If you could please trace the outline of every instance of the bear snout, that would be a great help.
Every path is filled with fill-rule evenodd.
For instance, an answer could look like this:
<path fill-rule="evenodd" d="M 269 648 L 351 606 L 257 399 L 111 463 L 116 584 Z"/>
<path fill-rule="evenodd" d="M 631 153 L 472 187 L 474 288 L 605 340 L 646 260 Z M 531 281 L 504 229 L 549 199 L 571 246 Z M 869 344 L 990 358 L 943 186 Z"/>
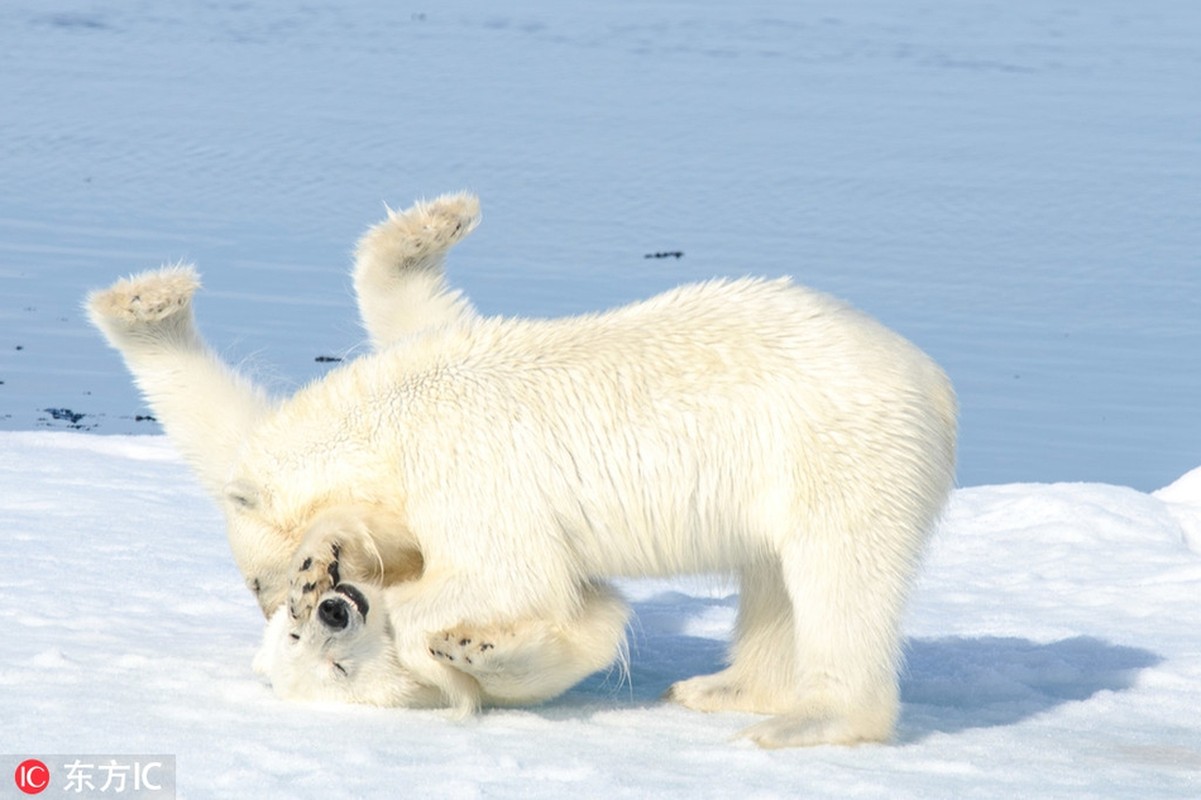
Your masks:
<path fill-rule="evenodd" d="M 340 584 L 318 604 L 317 615 L 320 622 L 332 631 L 341 631 L 350 626 L 352 614 L 357 613 L 360 622 L 365 622 L 369 609 L 369 602 L 362 592 L 351 584 Z"/>
<path fill-rule="evenodd" d="M 329 629 L 337 631 L 343 630 L 349 625 L 350 615 L 350 605 L 346 600 L 339 598 L 330 598 L 321 602 L 317 611 L 319 620 Z"/>

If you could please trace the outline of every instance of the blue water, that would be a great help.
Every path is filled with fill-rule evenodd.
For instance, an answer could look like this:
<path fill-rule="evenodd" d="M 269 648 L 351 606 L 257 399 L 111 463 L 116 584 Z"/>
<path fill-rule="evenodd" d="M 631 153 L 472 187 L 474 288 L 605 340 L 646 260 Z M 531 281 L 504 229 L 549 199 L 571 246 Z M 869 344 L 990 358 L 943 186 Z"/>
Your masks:
<path fill-rule="evenodd" d="M 426 7 L 324 1 L 293 3 L 4 3 L 0 22 L 0 429 L 77 427 L 98 432 L 156 432 L 118 359 L 85 324 L 77 306 L 86 290 L 165 261 L 195 260 L 207 281 L 197 316 L 219 350 L 283 392 L 323 373 L 316 356 L 351 354 L 360 342 L 346 276 L 351 245 L 384 208 L 465 186 L 481 193 L 485 224 L 454 253 L 451 276 L 487 312 L 550 315 L 611 306 L 690 280 L 728 274 L 787 274 L 854 302 L 910 337 L 944 364 L 958 387 L 962 408 L 961 484 L 1094 479 L 1154 490 L 1201 463 L 1201 9 L 1197 4 L 1124 2 L 898 3 L 678 2 L 552 7 L 548 4 L 445 3 Z M 681 259 L 644 259 L 664 249 L 684 251 Z"/>

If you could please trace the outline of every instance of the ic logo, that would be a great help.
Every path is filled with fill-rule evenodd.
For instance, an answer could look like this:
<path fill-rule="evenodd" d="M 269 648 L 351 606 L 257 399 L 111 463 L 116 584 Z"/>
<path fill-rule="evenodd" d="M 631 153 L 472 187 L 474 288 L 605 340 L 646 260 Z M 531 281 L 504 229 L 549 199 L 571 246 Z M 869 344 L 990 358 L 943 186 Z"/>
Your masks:
<path fill-rule="evenodd" d="M 27 759 L 18 765 L 14 777 L 16 785 L 23 793 L 30 795 L 39 794 L 49 786 L 50 780 L 50 772 L 48 768 L 42 761 L 35 759 Z"/>

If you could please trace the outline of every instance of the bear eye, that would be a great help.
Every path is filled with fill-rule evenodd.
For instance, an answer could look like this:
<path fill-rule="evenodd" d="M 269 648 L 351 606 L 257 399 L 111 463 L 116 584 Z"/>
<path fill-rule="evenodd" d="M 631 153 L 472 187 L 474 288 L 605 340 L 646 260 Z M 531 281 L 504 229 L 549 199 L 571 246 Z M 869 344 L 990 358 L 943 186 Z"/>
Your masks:
<path fill-rule="evenodd" d="M 260 493 L 257 487 L 244 479 L 238 479 L 227 484 L 224 488 L 224 495 L 227 501 L 237 509 L 246 510 L 253 510 L 258 507 L 260 500 Z"/>
<path fill-rule="evenodd" d="M 344 677 L 348 677 L 348 672 L 341 664 L 337 662 L 333 662 L 333 665 Z"/>
<path fill-rule="evenodd" d="M 289 634 L 292 641 L 297 642 L 300 640 L 300 635 L 294 632 Z"/>

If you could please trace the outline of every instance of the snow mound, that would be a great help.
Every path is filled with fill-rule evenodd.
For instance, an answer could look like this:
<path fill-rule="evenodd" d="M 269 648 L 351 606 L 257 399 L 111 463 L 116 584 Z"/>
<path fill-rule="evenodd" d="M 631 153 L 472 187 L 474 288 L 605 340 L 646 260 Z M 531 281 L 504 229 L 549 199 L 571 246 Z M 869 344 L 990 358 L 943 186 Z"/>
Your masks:
<path fill-rule="evenodd" d="M 1153 496 L 1164 502 L 1180 527 L 1182 537 L 1186 544 L 1194 553 L 1201 555 L 1201 467 L 1189 472 L 1168 486 L 1153 493 Z"/>

